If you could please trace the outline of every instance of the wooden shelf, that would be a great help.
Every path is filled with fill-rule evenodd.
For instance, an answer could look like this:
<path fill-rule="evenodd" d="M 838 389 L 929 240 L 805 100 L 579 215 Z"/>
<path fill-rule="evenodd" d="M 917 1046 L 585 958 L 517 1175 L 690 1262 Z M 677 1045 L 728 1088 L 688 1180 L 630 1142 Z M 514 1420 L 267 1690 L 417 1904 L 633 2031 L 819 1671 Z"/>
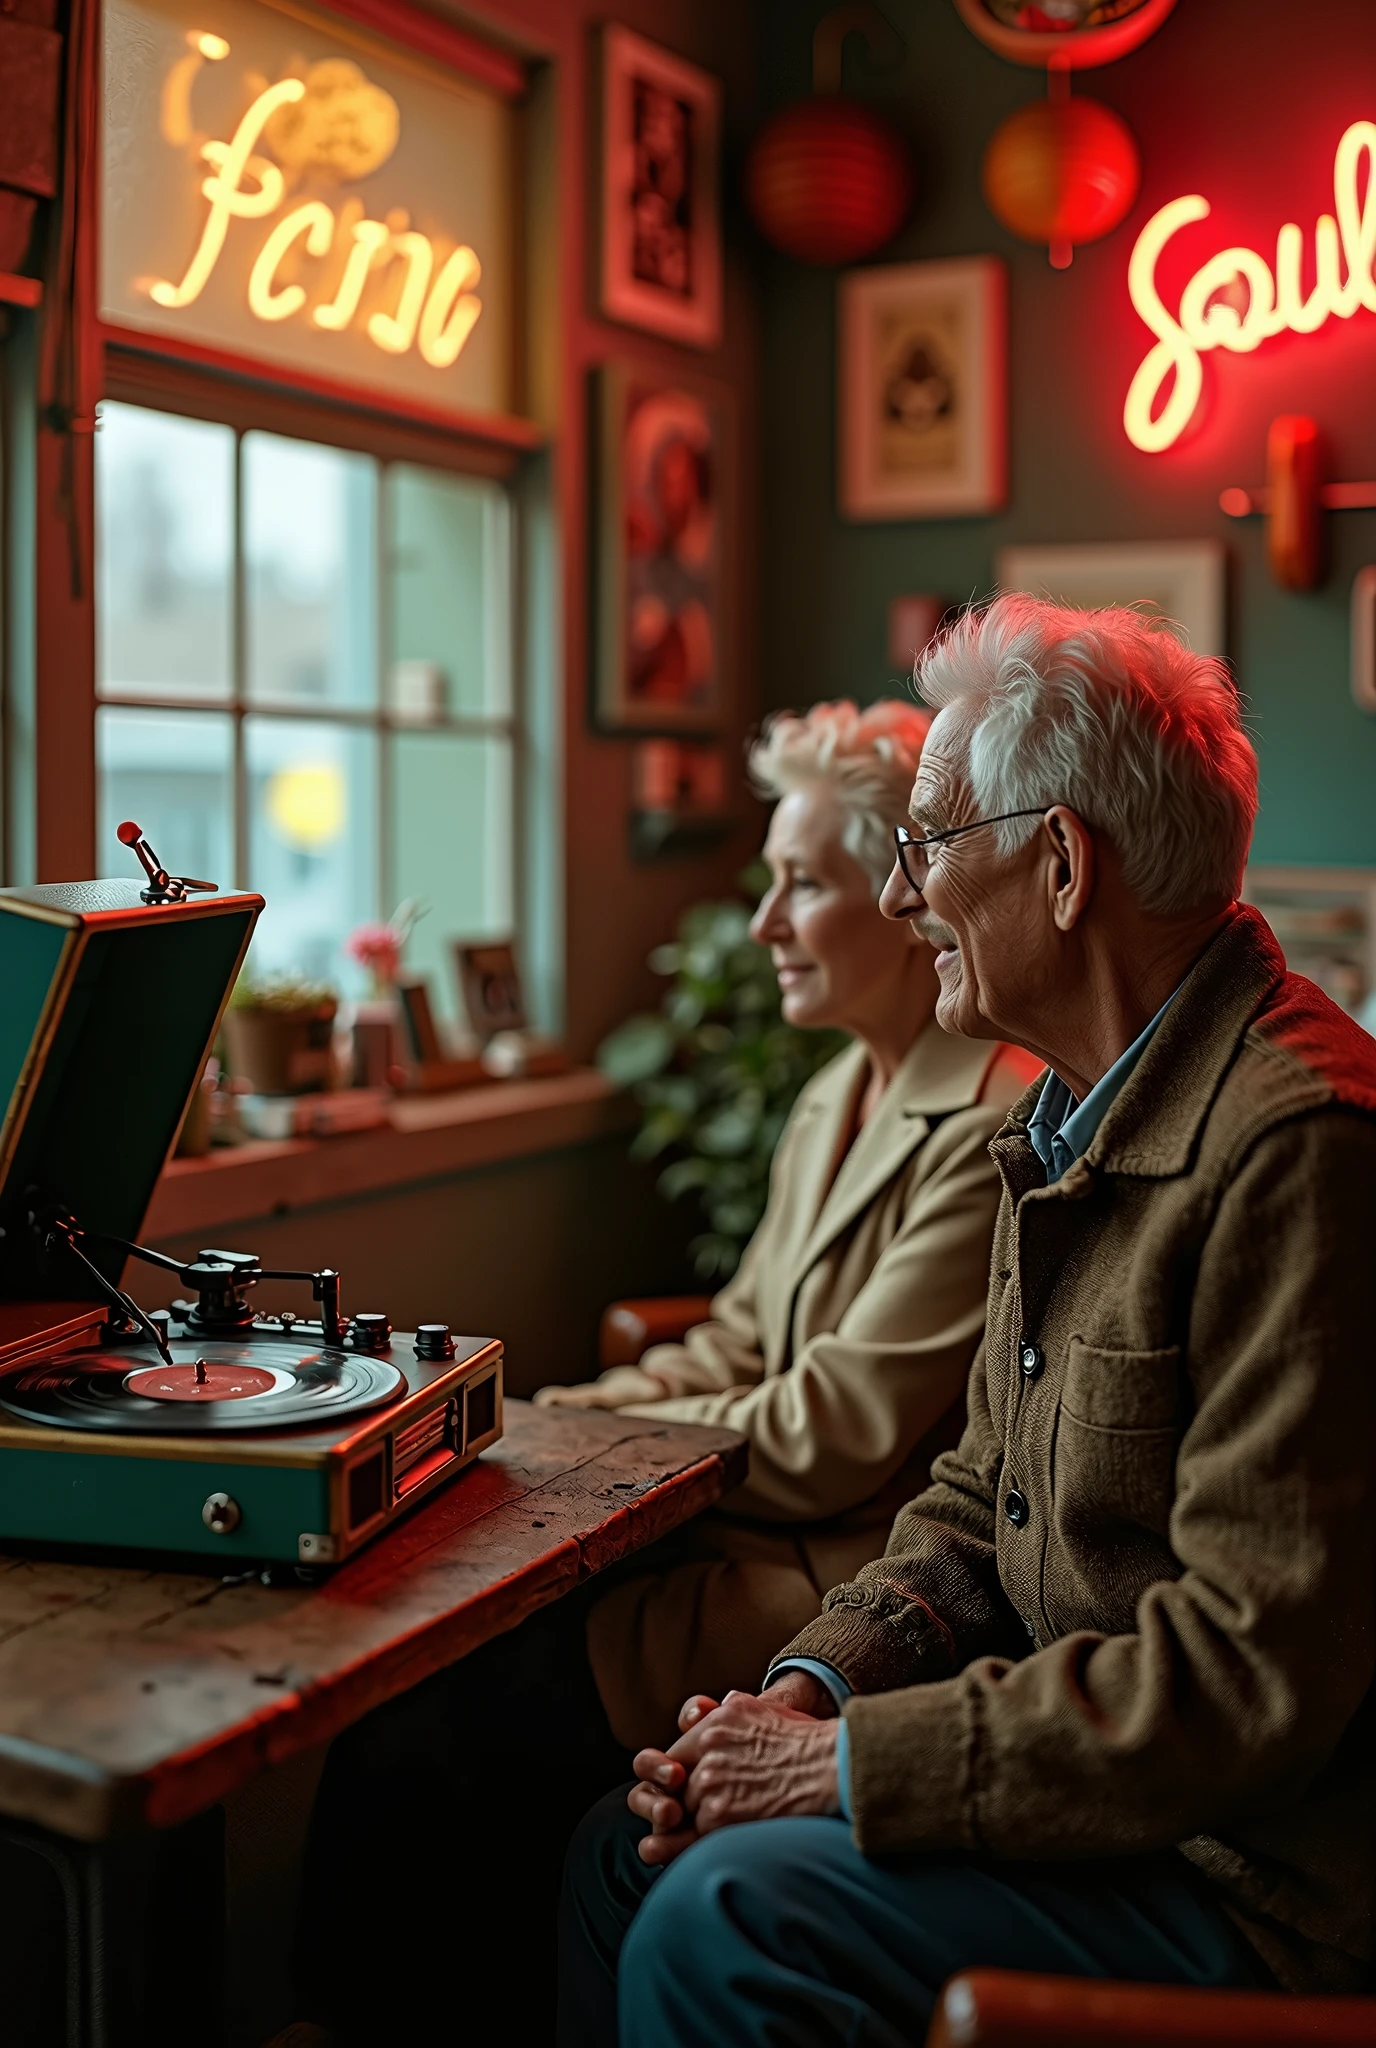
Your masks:
<path fill-rule="evenodd" d="M 0 303 L 32 308 L 41 303 L 43 287 L 40 280 L 16 274 L 0 271 Z"/>

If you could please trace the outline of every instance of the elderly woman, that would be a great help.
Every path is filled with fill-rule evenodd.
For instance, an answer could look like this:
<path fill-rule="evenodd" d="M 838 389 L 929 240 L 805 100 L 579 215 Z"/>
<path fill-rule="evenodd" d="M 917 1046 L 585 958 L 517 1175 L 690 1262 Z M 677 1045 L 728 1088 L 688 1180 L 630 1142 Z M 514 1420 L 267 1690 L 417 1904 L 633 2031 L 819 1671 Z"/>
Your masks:
<path fill-rule="evenodd" d="M 893 701 L 862 712 L 844 702 L 773 720 L 751 757 L 756 785 L 777 800 L 765 848 L 772 880 L 753 925 L 778 969 L 786 1018 L 802 1027 L 841 1026 L 856 1040 L 803 1091 L 777 1149 L 766 1216 L 707 1324 L 588 1386 L 544 1389 L 544 1404 L 598 1406 L 656 1418 L 729 1424 L 750 1438 L 750 1477 L 725 1506 L 586 1607 L 569 1597 L 357 1726 L 335 1746 L 321 1787 L 306 1887 L 306 2003 L 344 2040 L 448 2038 L 454 1996 L 446 1973 L 396 1971 L 393 1946 L 438 1955 L 461 1921 L 466 1949 L 519 1971 L 524 2026 L 537 2039 L 553 2000 L 553 1908 L 564 1843 L 588 1802 L 628 1773 L 631 1749 L 668 1739 L 687 1690 L 757 1688 L 776 1646 L 818 1616 L 825 1591 L 882 1552 L 895 1509 L 924 1482 L 932 1454 L 958 1437 L 967 1371 L 981 1336 L 998 1184 L 986 1145 L 1035 1068 L 1024 1053 L 943 1034 L 933 1021 L 938 989 L 932 950 L 913 928 L 881 917 L 877 900 L 907 808 L 928 718 Z M 369 1892 L 369 1940 L 363 1944 L 334 1905 L 354 1881 Z M 380 1867 L 407 1873 L 401 1889 L 374 1884 Z M 481 1845 L 475 1863 L 453 1855 L 456 1842 Z M 514 1898 L 522 1905 L 508 1957 Z"/>
<path fill-rule="evenodd" d="M 928 718 L 915 707 L 889 700 L 863 711 L 843 701 L 772 719 L 750 757 L 755 787 L 777 801 L 764 850 L 772 878 L 751 930 L 770 949 L 790 1024 L 845 1029 L 855 1041 L 802 1092 L 776 1152 L 767 1211 L 735 1277 L 713 1302 L 710 1322 L 583 1387 L 547 1387 L 535 1398 L 546 1405 L 598 1406 L 652 1419 L 731 1426 L 750 1439 L 750 1476 L 724 1506 L 654 1552 L 654 1567 L 618 1584 L 590 1612 L 587 1649 L 612 1732 L 630 1749 L 671 1737 L 679 1705 L 690 1691 L 757 1690 L 776 1647 L 818 1615 L 824 1593 L 882 1552 L 894 1514 L 961 1427 L 966 1374 L 982 1331 L 998 1180 L 986 1146 L 1037 1066 L 1021 1051 L 944 1034 L 933 1021 L 939 988 L 931 948 L 914 927 L 881 917 L 877 900 L 893 861 L 893 827 L 905 817 Z"/>

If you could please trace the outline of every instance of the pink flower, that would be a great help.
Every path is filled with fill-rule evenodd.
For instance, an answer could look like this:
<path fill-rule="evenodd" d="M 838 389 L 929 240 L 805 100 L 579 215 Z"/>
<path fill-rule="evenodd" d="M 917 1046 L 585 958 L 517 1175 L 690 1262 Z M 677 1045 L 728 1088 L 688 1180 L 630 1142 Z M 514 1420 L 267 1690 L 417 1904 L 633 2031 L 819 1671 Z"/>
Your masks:
<path fill-rule="evenodd" d="M 401 935 L 389 924 L 364 924 L 355 929 L 346 942 L 346 950 L 350 956 L 370 970 L 380 981 L 393 982 L 399 969 L 402 943 Z"/>

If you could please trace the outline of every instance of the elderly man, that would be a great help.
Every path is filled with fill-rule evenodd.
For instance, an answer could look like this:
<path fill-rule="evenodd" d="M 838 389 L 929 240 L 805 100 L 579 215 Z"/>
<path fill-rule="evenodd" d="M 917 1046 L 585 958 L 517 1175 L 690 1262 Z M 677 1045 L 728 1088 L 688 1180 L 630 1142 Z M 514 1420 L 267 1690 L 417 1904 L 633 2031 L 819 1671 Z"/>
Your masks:
<path fill-rule="evenodd" d="M 966 1434 L 896 1523 L 888 1546 L 776 1659 L 762 1695 L 688 1702 L 672 1750 L 642 1752 L 628 1810 L 594 1809 L 571 1851 L 564 1912 L 563 2044 L 612 2042 L 627 2048 L 766 2043 L 900 2044 L 920 2040 L 942 1980 L 976 1963 L 1174 1983 L 1352 1989 L 1370 1980 L 1375 1887 L 1376 1265 L 1369 1240 L 1376 1175 L 1376 1046 L 1309 982 L 1290 975 L 1262 919 L 1237 900 L 1256 804 L 1256 767 L 1227 674 L 1131 612 L 1084 614 L 1008 596 L 963 620 L 923 662 L 921 689 L 941 710 L 925 749 L 885 906 L 937 942 L 943 1027 L 1022 1043 L 1048 1063 L 991 1146 L 1002 1178 L 984 1351 L 971 1380 Z"/>

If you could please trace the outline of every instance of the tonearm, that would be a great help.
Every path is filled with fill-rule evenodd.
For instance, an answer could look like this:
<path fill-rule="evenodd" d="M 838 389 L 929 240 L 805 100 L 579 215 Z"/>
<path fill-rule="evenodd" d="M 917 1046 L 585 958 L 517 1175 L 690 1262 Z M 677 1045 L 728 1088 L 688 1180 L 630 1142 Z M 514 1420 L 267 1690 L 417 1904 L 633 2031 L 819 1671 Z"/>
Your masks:
<path fill-rule="evenodd" d="M 265 1269 L 256 1254 L 212 1249 L 200 1251 L 194 1261 L 184 1262 L 107 1233 L 85 1230 L 71 1213 L 59 1204 L 45 1203 L 31 1191 L 29 1223 L 48 1248 L 63 1246 L 76 1257 L 107 1300 L 154 1344 L 167 1364 L 173 1363 L 164 1331 L 129 1295 L 104 1275 L 82 1246 L 91 1241 L 108 1244 L 129 1256 L 174 1274 L 196 1297 L 195 1302 L 176 1301 L 171 1314 L 192 1336 L 231 1338 L 253 1329 L 256 1317 L 246 1295 L 261 1280 L 295 1280 L 311 1282 L 313 1299 L 320 1304 L 319 1325 L 291 1320 L 308 1337 L 318 1328 L 323 1345 L 342 1348 L 350 1334 L 340 1307 L 341 1275 L 334 1269 Z"/>

